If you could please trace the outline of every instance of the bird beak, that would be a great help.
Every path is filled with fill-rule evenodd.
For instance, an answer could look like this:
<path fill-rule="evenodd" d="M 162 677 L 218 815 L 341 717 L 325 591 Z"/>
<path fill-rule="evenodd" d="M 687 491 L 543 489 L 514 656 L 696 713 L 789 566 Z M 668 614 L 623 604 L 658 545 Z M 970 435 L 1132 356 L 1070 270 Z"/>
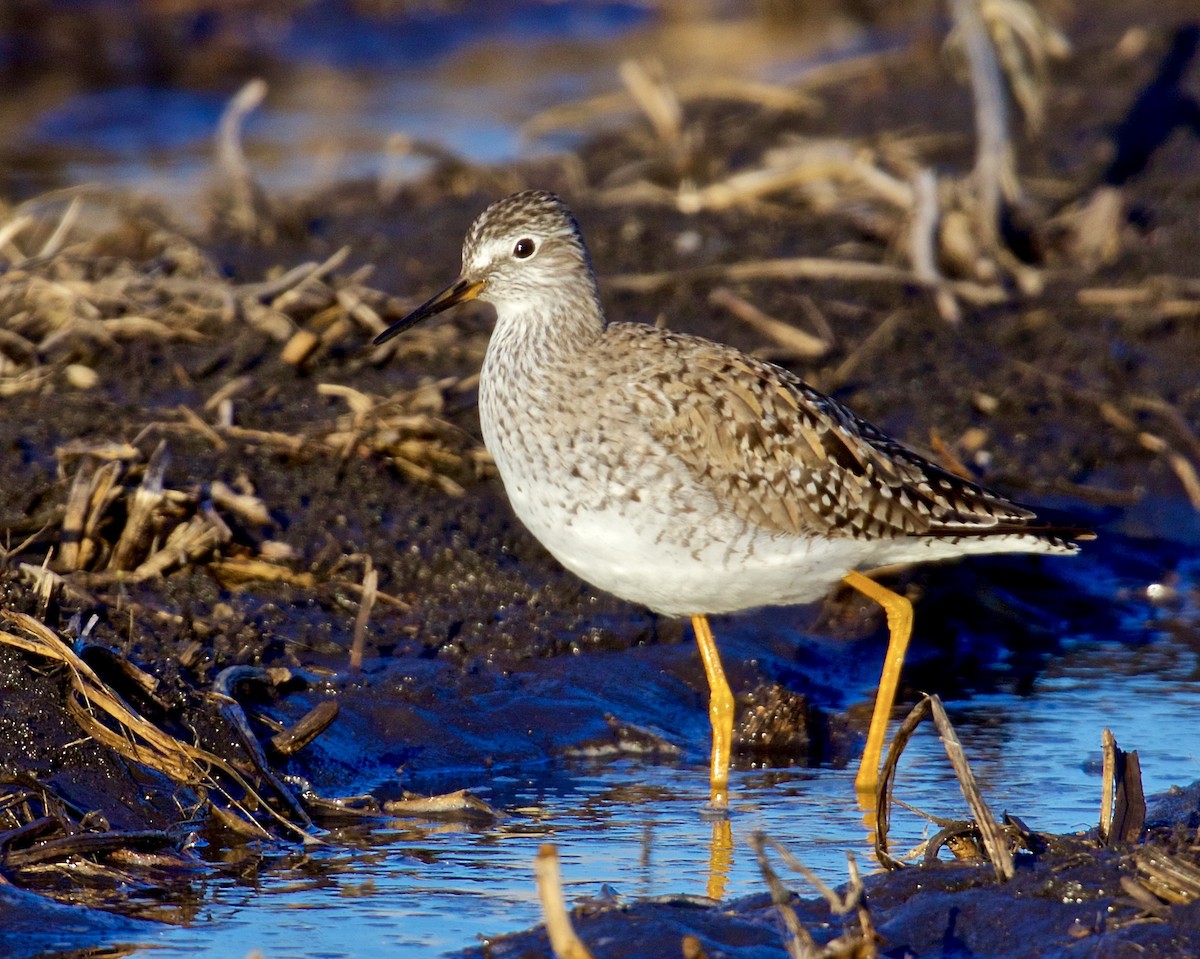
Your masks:
<path fill-rule="evenodd" d="M 426 319 L 460 303 L 476 299 L 485 288 L 485 281 L 460 278 L 453 284 L 440 292 L 400 320 L 390 326 L 375 338 L 374 344 L 379 345 L 396 336 Z"/>

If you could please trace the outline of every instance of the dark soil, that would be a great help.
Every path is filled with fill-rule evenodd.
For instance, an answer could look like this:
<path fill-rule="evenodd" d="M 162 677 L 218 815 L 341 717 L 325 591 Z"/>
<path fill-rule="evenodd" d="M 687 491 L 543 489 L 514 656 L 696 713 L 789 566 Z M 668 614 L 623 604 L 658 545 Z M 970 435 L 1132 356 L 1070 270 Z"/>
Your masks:
<path fill-rule="evenodd" d="M 619 724 L 654 730 L 700 769 L 707 744 L 706 682 L 685 627 L 594 591 L 561 569 L 514 519 L 481 447 L 473 386 L 490 327 L 487 307 L 461 309 L 385 352 L 369 349 L 371 330 L 354 322 L 297 363 L 283 349 L 295 331 L 327 332 L 334 314 L 306 306 L 272 307 L 285 324 L 253 323 L 244 305 L 224 320 L 207 315 L 187 336 L 68 334 L 38 342 L 38 388 L 8 391 L 0 434 L 0 525 L 8 530 L 0 583 L 6 610 L 27 613 L 79 644 L 88 665 L 173 735 L 203 744 L 261 784 L 210 688 L 231 665 L 287 670 L 237 693 L 261 739 L 328 699 L 340 705 L 339 719 L 308 748 L 272 764 L 309 781 L 318 794 L 436 792 L 479 781 L 480 772 L 545 764 L 581 748 L 628 745 Z M 729 284 L 735 292 L 775 317 L 825 316 L 836 340 L 820 361 L 780 360 L 910 446 L 963 460 L 980 482 L 1099 530 L 1082 560 L 1002 559 L 898 573 L 890 583 L 918 599 L 918 635 L 902 694 L 1028 687 L 1063 633 L 1103 632 L 1128 612 L 1110 585 L 1114 570 L 1170 569 L 1198 543 L 1178 463 L 1200 459 L 1200 168 L 1195 127 L 1145 139 L 1144 164 L 1112 158 L 1138 140 L 1127 119 L 1195 9 L 1183 3 L 1090 6 L 1069 29 L 1076 53 L 1054 68 L 1044 132 L 1018 145 L 1027 195 L 1020 253 L 1042 272 L 1043 290 L 967 311 L 958 326 L 942 320 L 925 290 L 895 285 L 777 280 Z M 248 233 L 218 218 L 185 259 L 154 210 L 123 211 L 115 228 L 91 226 L 49 266 L 36 260 L 0 272 L 0 322 L 19 331 L 45 306 L 21 283 L 43 268 L 96 280 L 126 267 L 153 283 L 185 276 L 216 291 L 352 248 L 338 276 L 370 263 L 375 309 L 386 323 L 455 276 L 463 231 L 488 201 L 525 185 L 558 190 L 574 207 L 602 278 L 799 255 L 897 263 L 901 237 L 858 202 L 823 210 L 791 197 L 688 216 L 669 206 L 603 202 L 603 188 L 639 175 L 669 186 L 678 175 L 647 129 L 637 125 L 588 140 L 576 167 L 552 161 L 495 171 L 444 161 L 425 180 L 382 203 L 373 184 L 347 184 L 326 195 L 268 205 Z M 938 864 L 872 878 L 867 889 L 883 952 L 898 956 L 1192 955 L 1200 952 L 1200 904 L 1170 905 L 1148 922 L 1121 896 L 1134 853 L 1079 844 L 1024 857 L 1016 880 L 999 886 L 982 867 Z M 842 765 L 855 757 L 882 651 L 882 614 L 849 592 L 816 609 L 778 610 L 714 622 L 739 700 L 741 761 Z M 64 706 L 68 669 L 0 645 L 0 792 L 41 788 L 40 810 L 70 835 L 93 831 L 160 833 L 180 875 L 192 867 L 185 836 L 201 829 L 217 848 L 244 841 L 207 811 L 205 790 L 180 786 L 85 735 Z M 951 81 L 931 42 L 819 93 L 826 107 L 819 117 L 724 102 L 690 104 L 685 122 L 702 135 L 709 178 L 753 164 L 766 147 L 789 135 L 852 137 L 881 150 L 910 150 L 942 174 L 965 174 L 972 162 L 970 91 Z M 170 452 L 163 483 L 198 517 L 217 480 L 257 497 L 270 513 L 265 523 L 223 513 L 230 539 L 144 582 L 63 566 L 63 516 L 84 445 L 133 444 L 115 499 L 92 533 L 106 555 L 114 548 L 147 462 L 161 440 Z M 721 907 L 646 902 L 576 918 L 597 955 L 677 955 L 683 933 L 698 935 L 710 955 L 777 956 L 783 950 L 773 905 L 754 898 Z M 609 314 L 710 336 L 749 350 L 779 350 L 707 298 L 714 281 L 677 281 L 652 294 L 603 288 Z M 388 442 L 324 443 L 348 405 L 326 383 L 402 400 L 406 411 L 434 419 Z M 1081 263 L 1070 214 L 1107 183 L 1122 200 L 1111 259 Z M 1146 840 L 1195 863 L 1195 802 L 1174 806 Z M 368 558 L 384 598 L 370 610 L 361 672 L 347 665 Z M 285 577 L 236 581 L 223 561 L 274 558 Z M 61 897 L 67 878 L 10 870 L 0 859 L 0 877 Z M 489 945 L 493 957 L 548 953 L 538 931 Z M 230 433 L 207 400 L 242 377 Z M 1200 98 L 1200 68 L 1193 63 L 1173 89 L 1176 103 Z M 166 317 L 172 294 L 106 313 Z M 134 914 L 152 913 L 98 888 L 80 899 Z M 123 657 L 158 681 L 151 697 L 113 663 Z M 810 929 L 830 921 L 823 901 L 797 905 Z M 40 590 L 26 565 L 60 570 L 63 583 Z M 0 850 L 36 848 L 38 837 L 0 832 Z M 0 897 L 0 930 L 28 903 Z M 79 389 L 67 367 L 93 369 L 96 382 Z M 614 662 L 630 682 L 613 687 Z"/>

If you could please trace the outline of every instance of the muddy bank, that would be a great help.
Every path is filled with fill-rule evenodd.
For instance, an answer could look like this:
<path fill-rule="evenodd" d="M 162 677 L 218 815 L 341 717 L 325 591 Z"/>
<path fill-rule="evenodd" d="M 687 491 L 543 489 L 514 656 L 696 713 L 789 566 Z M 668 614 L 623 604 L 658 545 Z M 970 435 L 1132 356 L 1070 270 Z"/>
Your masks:
<path fill-rule="evenodd" d="M 610 314 L 710 336 L 775 357 L 894 435 L 1018 499 L 1062 510 L 1102 533 L 1078 561 L 1010 559 L 900 572 L 890 582 L 918 600 L 919 634 L 903 692 L 1023 691 L 1034 682 L 1064 633 L 1085 634 L 1158 609 L 1144 593 L 1118 593 L 1114 581 L 1164 583 L 1178 594 L 1172 628 L 1194 645 L 1194 581 L 1175 574 L 1200 540 L 1195 516 L 1200 292 L 1200 179 L 1193 138 L 1146 136 L 1140 165 L 1136 129 L 1121 125 L 1186 39 L 1184 5 L 1142 11 L 1111 5 L 1070 26 L 1076 52 L 1053 68 L 1043 132 L 1018 144 L 1024 201 L 1011 209 L 1002 252 L 940 248 L 937 282 L 918 279 L 905 258 L 911 218 L 857 183 L 808 173 L 786 188 L 725 203 L 686 192 L 761 166 L 767 151 L 835 138 L 901 186 L 929 168 L 946 181 L 946 210 L 973 161 L 971 92 L 952 83 L 931 44 L 863 63 L 783 104 L 708 97 L 685 101 L 678 143 L 639 119 L 588 139 L 577 157 L 494 171 L 444 159 L 428 178 L 382 196 L 380 183 L 357 183 L 301 200 L 267 197 L 236 180 L 213 205 L 209 231 L 185 236 L 162 211 L 101 196 L 49 197 L 11 212 L 0 281 L 3 418 L 0 457 L 5 633 L 20 640 L 0 646 L 0 759 L 6 880 L 45 895 L 159 919 L 186 918 L 189 880 L 250 840 L 311 833 L 337 816 L 311 796 L 443 791 L 580 754 L 652 755 L 702 766 L 708 731 L 703 673 L 682 626 L 593 591 L 563 571 L 513 519 L 479 436 L 474 388 L 490 325 L 486 308 L 465 309 L 375 350 L 372 335 L 455 274 L 463 230 L 490 199 L 526 185 L 557 190 L 569 199 L 590 242 Z M 997 887 L 978 868 L 938 866 L 872 878 L 867 887 L 883 950 L 952 955 L 1098 954 L 1115 942 L 1180 955 L 1196 944 L 1195 904 L 1121 905 L 1121 878 L 1137 874 L 1136 851 L 1098 852 L 1083 844 L 1028 855 L 1015 881 Z M 856 595 L 835 595 L 818 609 L 770 611 L 716 623 L 739 702 L 741 764 L 839 766 L 855 757 L 881 655 L 882 615 Z M 732 907 L 644 903 L 580 918 L 580 933 L 598 952 L 646 954 L 649 939 L 673 955 L 685 930 L 731 955 L 780 954 L 774 907 L 755 899 Z M 1150 843 L 1189 863 L 1195 804 L 1175 809 Z M 291 753 L 271 739 L 329 702 L 341 713 L 313 742 Z M 757 311 L 794 322 L 808 339 L 772 334 L 742 318 Z M 131 709 L 86 725 L 107 688 Z M 499 956 L 546 949 L 536 935 L 491 945 Z M 134 724 L 140 716 L 165 736 L 152 757 Z M 1019 917 L 1020 942 L 1007 942 L 991 917 Z M 799 906 L 807 926 L 829 921 L 822 904 Z M 1195 67 L 1174 83 L 1177 97 L 1195 96 Z M 864 277 L 837 264 L 892 269 Z"/>
<path fill-rule="evenodd" d="M 1135 955 L 1180 957 L 1194 955 L 1200 944 L 1195 903 L 1161 908 L 1154 915 L 1124 890 L 1139 875 L 1138 852 L 1087 851 L 1038 856 L 1021 863 L 1015 879 L 999 886 L 978 867 L 943 862 L 867 879 L 864 886 L 880 954 L 888 956 L 982 956 L 1024 959 L 1038 957 Z M 765 894 L 717 906 L 686 900 L 600 904 L 576 909 L 573 918 L 579 936 L 598 956 L 721 955 L 733 957 L 776 957 L 788 954 L 781 942 L 789 937 L 778 906 Z M 860 955 L 865 951 L 857 914 L 837 915 L 824 898 L 793 895 L 785 905 L 812 939 L 798 946 L 801 955 Z M 544 931 L 540 930 L 495 939 L 463 956 L 553 956 Z M 1190 837 L 1159 835 L 1152 842 L 1178 850 Z"/>

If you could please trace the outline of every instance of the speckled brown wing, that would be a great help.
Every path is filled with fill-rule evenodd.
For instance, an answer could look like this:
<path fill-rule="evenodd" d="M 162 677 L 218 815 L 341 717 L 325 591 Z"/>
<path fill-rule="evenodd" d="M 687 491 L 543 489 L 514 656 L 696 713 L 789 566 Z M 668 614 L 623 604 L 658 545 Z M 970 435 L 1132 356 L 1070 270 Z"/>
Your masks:
<path fill-rule="evenodd" d="M 653 350 L 660 362 L 644 371 L 637 389 L 666 411 L 652 422 L 654 437 L 695 472 L 719 499 L 746 520 L 766 530 L 797 535 L 883 539 L 904 536 L 955 536 L 1012 531 L 1028 525 L 1034 514 L 941 469 L 903 447 L 837 403 L 780 368 L 704 340 L 653 331 L 673 341 L 670 351 Z"/>

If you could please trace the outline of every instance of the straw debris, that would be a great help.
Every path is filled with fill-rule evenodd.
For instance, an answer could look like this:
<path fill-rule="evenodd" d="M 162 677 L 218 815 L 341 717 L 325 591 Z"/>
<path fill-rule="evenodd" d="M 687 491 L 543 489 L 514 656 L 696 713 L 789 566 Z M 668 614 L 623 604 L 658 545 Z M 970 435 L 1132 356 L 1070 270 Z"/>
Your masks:
<path fill-rule="evenodd" d="M 888 838 L 894 785 L 899 759 L 915 731 L 926 718 L 931 718 L 938 732 L 965 799 L 974 817 L 971 822 L 942 832 L 929 841 L 927 855 L 934 859 L 939 848 L 954 837 L 956 852 L 961 853 L 965 848 L 961 838 L 973 835 L 978 841 L 973 858 L 990 862 L 998 880 L 1005 881 L 1013 877 L 1014 869 L 1009 836 L 1002 830 L 982 796 L 958 738 L 938 696 L 925 696 L 912 710 L 896 732 L 884 761 L 875 805 L 877 816 L 875 839 L 875 853 L 880 862 L 889 868 L 899 868 L 904 864 L 888 851 Z"/>
<path fill-rule="evenodd" d="M 873 924 L 864 888 L 854 855 L 847 852 L 849 879 L 844 896 L 839 896 L 784 846 L 759 830 L 751 835 L 751 845 L 756 855 L 759 867 L 787 933 L 785 945 L 790 959 L 875 959 L 878 955 L 878 937 Z M 801 874 L 829 904 L 830 911 L 836 916 L 856 919 L 856 924 L 847 923 L 843 933 L 820 948 L 800 921 L 791 905 L 792 894 L 788 892 L 771 865 L 767 853 L 768 846 L 774 850 L 788 867 Z"/>
<path fill-rule="evenodd" d="M 538 893 L 542 908 L 546 930 L 556 959 L 592 959 L 593 955 L 575 931 L 565 907 L 557 849 L 553 844 L 545 843 L 541 848 L 535 860 L 534 867 Z"/>
<path fill-rule="evenodd" d="M 199 745 L 184 741 L 138 712 L 64 641 L 42 623 L 29 615 L 0 610 L 0 643 L 67 667 L 69 694 L 65 703 L 69 714 L 89 737 L 134 762 L 152 769 L 187 791 L 180 798 L 194 805 L 206 806 L 247 834 L 267 839 L 278 830 L 309 842 L 312 825 L 289 792 L 274 776 L 265 776 L 266 791 L 256 785 L 230 761 Z M 268 797 L 284 800 L 286 811 L 282 813 Z M 261 775 L 266 765 L 254 763 Z M 243 746 L 252 747 L 251 740 L 243 738 Z"/>
<path fill-rule="evenodd" d="M 705 101 L 745 101 L 745 92 L 707 82 L 696 85 L 671 82 L 660 63 L 628 60 L 619 71 L 628 95 L 597 98 L 540 114 L 527 128 L 535 132 L 567 125 L 587 125 L 633 102 L 648 122 L 652 135 L 644 140 L 644 156 L 611 173 L 596 195 L 598 202 L 634 206 L 672 206 L 690 215 L 739 207 L 780 212 L 796 206 L 851 222 L 882 238 L 909 269 L 891 269 L 850 259 L 822 262 L 814 258 L 789 266 L 742 261 L 708 271 L 618 278 L 620 289 L 641 289 L 702 279 L 795 278 L 894 282 L 926 288 L 937 314 L 952 324 L 960 321 L 964 305 L 976 307 L 1038 292 L 1044 282 L 1038 266 L 1016 252 L 1007 231 L 1013 221 L 1029 220 L 1029 232 L 1047 231 L 1051 221 L 1023 196 L 1010 124 L 1010 101 L 1020 109 L 1034 135 L 1043 123 L 1050 61 L 1068 56 L 1070 45 L 1034 6 L 1021 0 L 948 0 L 952 26 L 945 45 L 962 63 L 975 101 L 976 157 L 972 171 L 935 173 L 924 141 L 893 138 L 875 142 L 789 133 L 764 148 L 756 160 L 728 169 L 711 151 L 705 127 L 692 118 Z M 764 112 L 775 110 L 810 116 L 822 108 L 815 92 L 830 82 L 847 80 L 816 69 L 766 96 L 760 88 L 753 99 Z M 1094 226 L 1061 219 L 1055 227 L 1072 242 L 1094 242 Z M 872 71 L 890 63 L 897 55 L 890 52 L 840 65 L 839 73 Z M 1112 257 L 1111 239 L 1102 254 Z"/>

